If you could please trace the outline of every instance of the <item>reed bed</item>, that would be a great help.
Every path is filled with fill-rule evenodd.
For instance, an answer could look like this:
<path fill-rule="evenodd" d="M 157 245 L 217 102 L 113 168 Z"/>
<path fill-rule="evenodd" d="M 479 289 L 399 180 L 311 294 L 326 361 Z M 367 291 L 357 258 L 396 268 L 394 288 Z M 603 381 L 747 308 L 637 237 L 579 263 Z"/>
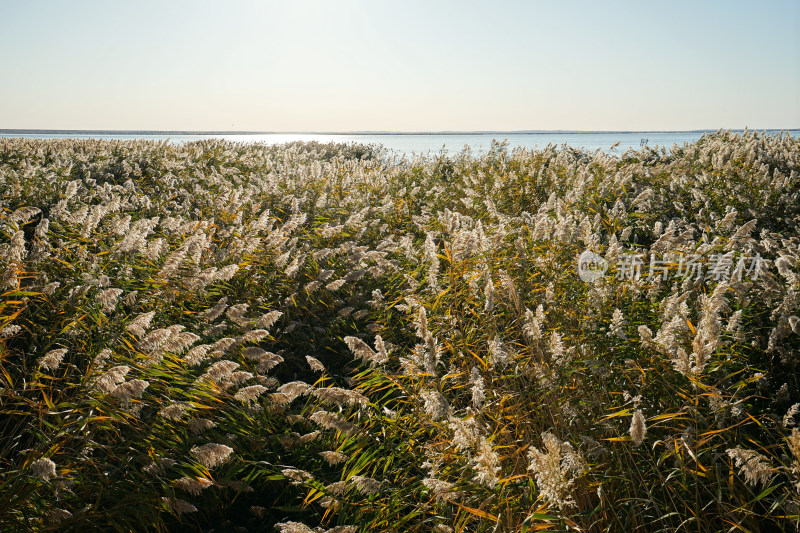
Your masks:
<path fill-rule="evenodd" d="M 269 146 L 207 141 L 178 145 L 157 142 L 0 139 L 0 531 L 259 531 L 302 532 L 764 531 L 798 529 L 800 508 L 800 141 L 785 135 L 719 132 L 690 145 L 609 154 L 552 146 L 541 150 L 511 149 L 497 142 L 487 154 L 397 158 L 375 146 L 302 144 Z M 579 258 L 587 250 L 603 268 L 588 282 L 580 277 Z"/>

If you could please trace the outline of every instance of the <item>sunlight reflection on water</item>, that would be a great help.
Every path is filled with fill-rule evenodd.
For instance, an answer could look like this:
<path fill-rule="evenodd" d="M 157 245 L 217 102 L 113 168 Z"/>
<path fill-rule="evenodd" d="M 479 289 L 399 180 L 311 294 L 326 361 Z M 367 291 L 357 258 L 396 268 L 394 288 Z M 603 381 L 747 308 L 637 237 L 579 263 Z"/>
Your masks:
<path fill-rule="evenodd" d="M 127 140 L 131 139 L 164 140 L 176 143 L 182 143 L 213 138 L 219 138 L 235 142 L 252 143 L 281 144 L 296 141 L 305 141 L 380 144 L 399 154 L 437 154 L 443 151 L 451 155 L 461 152 L 466 146 L 475 154 L 482 154 L 489 150 L 493 139 L 507 140 L 509 149 L 517 147 L 543 148 L 550 144 L 559 146 L 565 144 L 572 147 L 592 151 L 597 150 L 619 154 L 630 148 L 637 150 L 643 145 L 671 148 L 676 144 L 681 145 L 698 140 L 704 132 L 599 132 L 571 133 L 553 132 L 531 133 L 419 134 L 327 134 L 305 133 L 235 134 L 154 134 L 130 133 L 68 133 L 0 133 L 0 137 L 107 139 Z M 788 130 L 793 137 L 800 137 L 800 130 Z"/>

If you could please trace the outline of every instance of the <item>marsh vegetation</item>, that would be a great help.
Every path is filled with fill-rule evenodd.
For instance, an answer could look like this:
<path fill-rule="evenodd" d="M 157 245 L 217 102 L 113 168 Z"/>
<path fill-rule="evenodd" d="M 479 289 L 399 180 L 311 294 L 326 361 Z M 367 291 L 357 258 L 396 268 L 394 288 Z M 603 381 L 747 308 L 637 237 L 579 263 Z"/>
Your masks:
<path fill-rule="evenodd" d="M 800 140 L 785 136 L 720 132 L 671 150 L 645 148 L 616 155 L 552 146 L 536 151 L 494 145 L 488 153 L 391 159 L 379 147 L 307 144 L 268 146 L 206 141 L 178 146 L 160 142 L 0 139 L 0 528 L 4 531 L 404 531 L 758 531 L 797 528 L 800 499 L 800 173 Z M 588 284 L 577 275 L 577 258 L 587 248 L 606 260 L 609 270 Z M 639 277 L 623 269 L 632 253 L 644 257 Z M 701 266 L 687 276 L 688 258 Z M 657 258 L 660 276 L 647 275 Z"/>

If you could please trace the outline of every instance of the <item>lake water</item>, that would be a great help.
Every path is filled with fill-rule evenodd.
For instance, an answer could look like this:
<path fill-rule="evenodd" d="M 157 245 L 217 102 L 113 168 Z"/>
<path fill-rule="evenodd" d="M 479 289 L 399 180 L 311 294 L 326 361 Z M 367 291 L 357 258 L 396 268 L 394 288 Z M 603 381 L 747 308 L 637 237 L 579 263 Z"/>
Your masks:
<path fill-rule="evenodd" d="M 414 154 L 439 153 L 443 150 L 450 154 L 458 153 L 468 146 L 474 154 L 485 153 L 491 146 L 492 139 L 507 140 L 509 148 L 520 146 L 532 148 L 542 148 L 550 144 L 567 145 L 592 151 L 597 150 L 613 153 L 622 153 L 630 148 L 639 149 L 641 145 L 671 147 L 696 141 L 703 135 L 702 131 L 682 132 L 570 132 L 502 133 L 381 134 L 194 134 L 121 132 L 117 133 L 70 132 L 40 133 L 0 132 L 0 137 L 104 139 L 126 140 L 131 139 L 165 140 L 176 143 L 182 143 L 211 138 L 219 138 L 237 142 L 279 144 L 294 141 L 308 141 L 380 144 L 400 154 Z M 800 130 L 786 130 L 794 137 L 800 137 Z M 779 130 L 766 130 L 772 134 L 778 134 Z M 612 147 L 618 141 L 619 145 Z"/>

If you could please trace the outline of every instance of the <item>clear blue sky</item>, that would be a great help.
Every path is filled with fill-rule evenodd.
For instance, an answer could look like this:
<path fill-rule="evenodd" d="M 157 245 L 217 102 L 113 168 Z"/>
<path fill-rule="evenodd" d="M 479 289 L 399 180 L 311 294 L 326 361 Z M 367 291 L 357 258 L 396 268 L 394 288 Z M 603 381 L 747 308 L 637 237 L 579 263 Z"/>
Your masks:
<path fill-rule="evenodd" d="M 398 131 L 555 129 L 604 130 L 738 128 L 800 128 L 800 1 L 506 1 L 366 0 L 206 1 L 0 1 L 0 128 L 309 131 L 393 130 Z"/>

